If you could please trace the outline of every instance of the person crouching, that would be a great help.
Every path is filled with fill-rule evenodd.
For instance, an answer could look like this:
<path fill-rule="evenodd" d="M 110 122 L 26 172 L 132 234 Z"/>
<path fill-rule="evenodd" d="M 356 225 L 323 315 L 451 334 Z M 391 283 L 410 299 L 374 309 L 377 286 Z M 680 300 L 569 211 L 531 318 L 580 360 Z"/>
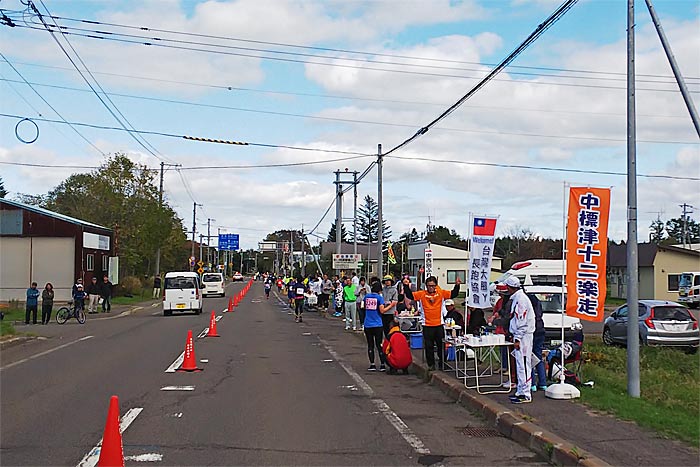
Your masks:
<path fill-rule="evenodd" d="M 412 356 L 409 345 L 406 338 L 400 330 L 398 321 L 394 320 L 391 327 L 388 340 L 384 340 L 382 348 L 386 356 L 390 374 L 395 374 L 397 370 L 402 370 L 403 374 L 408 374 L 408 368 L 412 362 Z"/>

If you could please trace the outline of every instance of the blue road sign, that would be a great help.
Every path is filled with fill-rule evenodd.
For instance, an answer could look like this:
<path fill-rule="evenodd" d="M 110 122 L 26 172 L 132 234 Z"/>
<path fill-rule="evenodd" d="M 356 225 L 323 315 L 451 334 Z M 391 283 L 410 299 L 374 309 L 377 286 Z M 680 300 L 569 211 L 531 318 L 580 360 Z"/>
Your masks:
<path fill-rule="evenodd" d="M 237 251 L 239 248 L 239 234 L 220 234 L 218 238 L 218 242 L 219 250 L 224 251 Z"/>

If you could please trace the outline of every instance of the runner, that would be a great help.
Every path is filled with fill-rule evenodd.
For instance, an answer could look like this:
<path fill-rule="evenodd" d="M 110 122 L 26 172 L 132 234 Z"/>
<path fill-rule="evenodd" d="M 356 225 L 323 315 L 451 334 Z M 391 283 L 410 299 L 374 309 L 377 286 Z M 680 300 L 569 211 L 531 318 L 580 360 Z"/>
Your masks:
<path fill-rule="evenodd" d="M 291 280 L 288 286 L 290 293 L 294 293 L 294 302 L 295 322 L 300 323 L 302 322 L 303 305 L 304 303 L 306 290 L 307 290 L 301 277 L 300 277 L 295 281 Z"/>

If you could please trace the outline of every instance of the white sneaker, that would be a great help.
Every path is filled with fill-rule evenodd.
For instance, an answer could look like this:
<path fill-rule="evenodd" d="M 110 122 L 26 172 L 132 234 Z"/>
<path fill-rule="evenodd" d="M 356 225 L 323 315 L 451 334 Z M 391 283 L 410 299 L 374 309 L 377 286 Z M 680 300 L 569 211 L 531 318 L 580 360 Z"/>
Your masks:
<path fill-rule="evenodd" d="M 505 381 L 502 385 L 502 387 L 512 389 L 516 388 L 517 386 L 516 384 L 511 382 L 512 381 Z"/>

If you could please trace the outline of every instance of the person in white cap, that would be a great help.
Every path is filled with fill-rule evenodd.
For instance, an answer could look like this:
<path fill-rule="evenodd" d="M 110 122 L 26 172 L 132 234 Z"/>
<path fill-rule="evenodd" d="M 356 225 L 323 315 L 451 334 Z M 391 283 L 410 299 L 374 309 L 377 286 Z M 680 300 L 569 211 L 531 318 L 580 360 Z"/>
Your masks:
<path fill-rule="evenodd" d="M 511 276 L 506 279 L 505 283 L 511 295 L 511 309 L 510 332 L 513 336 L 518 384 L 514 395 L 510 398 L 512 403 L 518 404 L 531 402 L 531 388 L 532 376 L 531 357 L 533 346 L 533 336 L 535 329 L 535 314 L 531 301 L 521 288 L 520 280 L 516 276 Z"/>

